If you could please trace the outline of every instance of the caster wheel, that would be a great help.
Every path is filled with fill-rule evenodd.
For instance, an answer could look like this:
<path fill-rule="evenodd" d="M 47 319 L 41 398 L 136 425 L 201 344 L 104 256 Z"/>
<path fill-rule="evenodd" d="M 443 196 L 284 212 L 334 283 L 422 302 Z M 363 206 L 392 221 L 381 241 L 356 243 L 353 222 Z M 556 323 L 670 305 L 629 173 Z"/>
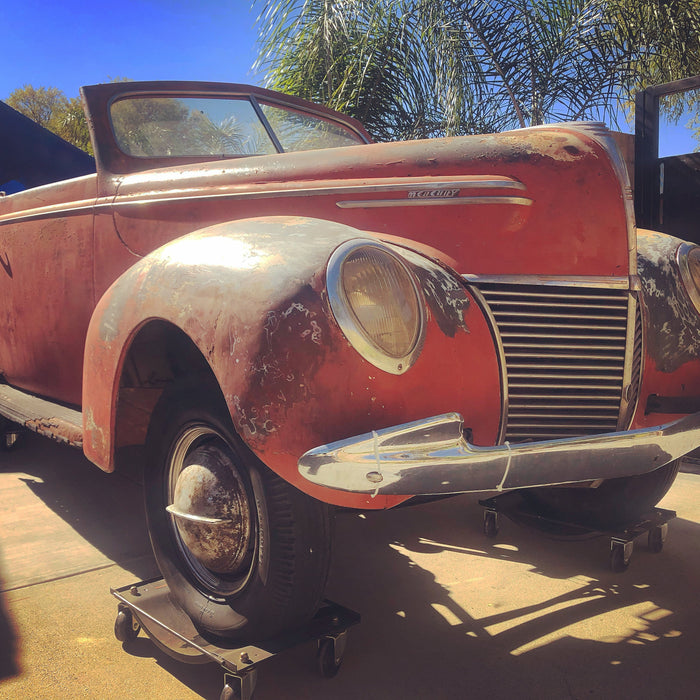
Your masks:
<path fill-rule="evenodd" d="M 133 641 L 137 638 L 140 630 L 140 625 L 134 617 L 130 609 L 123 607 L 119 609 L 115 622 L 114 627 L 115 636 L 119 642 L 127 643 Z"/>
<path fill-rule="evenodd" d="M 218 700 L 253 700 L 257 679 L 257 671 L 251 668 L 249 671 L 243 673 L 243 675 L 234 675 L 227 673 L 224 676 L 224 686 Z"/>
<path fill-rule="evenodd" d="M 336 676 L 342 664 L 342 653 L 339 653 L 339 646 L 336 640 L 327 638 L 319 641 L 317 656 L 317 664 L 320 675 L 325 678 L 332 678 Z"/>
<path fill-rule="evenodd" d="M 219 700 L 241 700 L 241 695 L 231 686 L 227 683 L 222 690 L 220 696 Z"/>
<path fill-rule="evenodd" d="M 611 543 L 610 564 L 611 570 L 616 573 L 621 573 L 627 570 L 631 557 L 633 549 L 633 542 L 614 542 Z"/>
<path fill-rule="evenodd" d="M 654 553 L 658 553 L 662 551 L 666 537 L 666 533 L 667 525 L 652 528 L 648 533 L 648 549 Z"/>
<path fill-rule="evenodd" d="M 484 511 L 484 522 L 483 526 L 485 535 L 492 538 L 497 536 L 499 532 L 498 514 L 494 511 Z"/>

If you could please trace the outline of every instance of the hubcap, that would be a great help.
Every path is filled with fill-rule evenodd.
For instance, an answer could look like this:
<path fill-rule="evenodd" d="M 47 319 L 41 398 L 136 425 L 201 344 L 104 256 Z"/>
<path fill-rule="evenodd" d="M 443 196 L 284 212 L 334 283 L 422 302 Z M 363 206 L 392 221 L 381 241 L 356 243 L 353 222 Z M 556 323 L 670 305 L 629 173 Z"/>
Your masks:
<path fill-rule="evenodd" d="M 210 584 L 208 572 L 223 575 L 242 575 L 250 562 L 249 557 L 252 535 L 250 506 L 246 487 L 239 474 L 228 447 L 222 438 L 212 430 L 203 425 L 186 429 L 176 444 L 171 457 L 170 484 L 169 488 L 171 504 L 166 508 L 173 518 L 183 552 L 198 576 Z"/>

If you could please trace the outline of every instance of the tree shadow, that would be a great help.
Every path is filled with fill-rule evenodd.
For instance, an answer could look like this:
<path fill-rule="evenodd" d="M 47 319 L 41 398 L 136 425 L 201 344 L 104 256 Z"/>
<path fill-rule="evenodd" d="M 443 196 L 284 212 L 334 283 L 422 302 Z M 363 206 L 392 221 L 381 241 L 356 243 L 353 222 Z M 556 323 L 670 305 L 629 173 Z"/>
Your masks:
<path fill-rule="evenodd" d="M 613 574 L 608 567 L 608 543 L 604 538 L 573 542 L 546 539 L 540 534 L 506 521 L 497 540 L 483 536 L 482 510 L 474 497 L 467 496 L 388 512 L 338 512 L 333 565 L 327 591 L 328 597 L 362 613 L 363 623 L 351 630 L 343 670 L 332 682 L 314 674 L 314 647 L 309 643 L 266 661 L 260 668 L 256 700 L 306 697 L 310 700 L 399 697 L 440 699 L 484 694 L 493 698 L 532 697 L 695 697 L 695 654 L 700 645 L 700 616 L 694 591 L 700 575 L 700 525 L 680 518 L 671 523 L 669 539 L 661 555 L 652 555 L 639 545 L 627 574 Z M 35 439 L 26 446 L 28 454 L 10 455 L 3 468 L 22 472 L 33 492 L 92 545 L 123 566 L 148 547 L 139 485 L 128 475 L 104 475 L 74 451 Z M 223 675 L 216 665 L 190 666 L 171 659 L 144 637 L 124 646 L 125 656 L 152 657 L 160 667 L 203 698 L 218 698 Z M 128 568 L 138 579 L 151 576 L 140 563 Z"/>

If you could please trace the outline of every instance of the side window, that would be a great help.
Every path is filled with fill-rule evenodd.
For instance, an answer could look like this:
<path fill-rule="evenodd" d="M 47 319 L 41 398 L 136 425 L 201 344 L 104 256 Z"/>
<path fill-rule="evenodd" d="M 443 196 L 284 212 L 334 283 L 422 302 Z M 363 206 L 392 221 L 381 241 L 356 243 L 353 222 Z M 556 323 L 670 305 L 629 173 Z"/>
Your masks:
<path fill-rule="evenodd" d="M 261 103 L 262 110 L 285 151 L 299 151 L 355 145 L 365 142 L 355 132 L 341 124 L 315 115 L 273 105 Z"/>
<path fill-rule="evenodd" d="M 246 99 L 211 98 L 137 97 L 126 97 L 112 103 L 110 112 L 113 130 L 119 148 L 128 155 L 137 157 L 236 156 L 276 153 L 275 147 L 259 119 L 251 103 Z"/>

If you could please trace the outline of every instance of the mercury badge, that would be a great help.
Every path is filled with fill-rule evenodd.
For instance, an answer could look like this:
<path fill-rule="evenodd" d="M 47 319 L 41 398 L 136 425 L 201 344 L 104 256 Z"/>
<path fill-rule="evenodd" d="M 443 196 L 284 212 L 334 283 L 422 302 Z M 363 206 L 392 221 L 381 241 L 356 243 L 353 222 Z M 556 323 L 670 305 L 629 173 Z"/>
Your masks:
<path fill-rule="evenodd" d="M 408 198 L 411 199 L 415 198 L 426 199 L 437 199 L 454 198 L 459 194 L 460 190 L 457 188 L 452 188 L 448 189 L 444 188 L 434 189 L 412 190 L 408 191 Z"/>

